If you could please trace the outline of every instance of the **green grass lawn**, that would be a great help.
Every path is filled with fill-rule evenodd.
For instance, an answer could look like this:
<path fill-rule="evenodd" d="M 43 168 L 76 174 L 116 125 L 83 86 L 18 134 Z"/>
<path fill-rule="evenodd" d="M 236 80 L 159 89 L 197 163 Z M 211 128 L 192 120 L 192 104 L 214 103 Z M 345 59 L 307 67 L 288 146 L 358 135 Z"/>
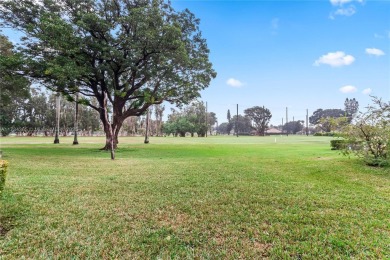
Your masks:
<path fill-rule="evenodd" d="M 390 259 L 390 168 L 369 168 L 354 158 L 349 159 L 330 149 L 329 138 L 304 136 L 276 137 L 229 137 L 199 138 L 150 138 L 151 144 L 144 145 L 142 137 L 121 138 L 115 161 L 111 161 L 109 153 L 98 150 L 104 144 L 104 138 L 79 137 L 80 146 L 72 146 L 73 137 L 60 138 L 61 144 L 53 145 L 53 138 L 22 138 L 12 137 L 0 139 L 4 159 L 9 161 L 9 172 L 4 195 L 0 203 L 0 258 L 8 259 L 21 258 L 71 258 L 180 259 L 294 258 L 299 259 Z"/>

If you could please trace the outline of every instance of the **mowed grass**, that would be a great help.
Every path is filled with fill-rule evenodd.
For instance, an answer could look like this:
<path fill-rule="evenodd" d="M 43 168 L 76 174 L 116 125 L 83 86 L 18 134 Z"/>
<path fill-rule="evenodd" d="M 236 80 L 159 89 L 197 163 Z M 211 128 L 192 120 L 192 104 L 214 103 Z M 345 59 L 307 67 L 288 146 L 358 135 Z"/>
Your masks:
<path fill-rule="evenodd" d="M 61 144 L 54 146 L 52 138 L 1 138 L 3 158 L 9 161 L 9 173 L 0 210 L 0 259 L 24 258 L 45 259 L 49 258 L 104 259 L 240 259 L 279 258 L 310 259 L 390 259 L 390 169 L 369 168 L 354 158 L 348 159 L 329 149 L 329 138 L 305 136 L 273 137 L 228 137 L 200 138 L 150 138 L 151 144 L 144 145 L 142 138 L 121 138 L 115 161 L 111 161 L 109 153 L 99 150 L 105 139 L 80 137 L 78 146 L 72 146 L 72 137 L 60 138 Z"/>

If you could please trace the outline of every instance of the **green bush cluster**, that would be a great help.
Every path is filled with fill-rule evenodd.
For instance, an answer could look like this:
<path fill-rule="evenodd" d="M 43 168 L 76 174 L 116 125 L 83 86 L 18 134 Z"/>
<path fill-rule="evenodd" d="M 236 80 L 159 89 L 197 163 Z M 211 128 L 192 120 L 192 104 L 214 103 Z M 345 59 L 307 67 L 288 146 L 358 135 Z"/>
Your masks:
<path fill-rule="evenodd" d="M 331 146 L 331 150 L 341 150 L 346 148 L 348 142 L 346 141 L 348 140 L 340 139 L 334 139 L 336 140 L 331 140 L 330 142 Z"/>
<path fill-rule="evenodd" d="M 336 136 L 336 134 L 332 132 L 328 132 L 322 133 L 318 132 L 313 135 L 315 136 L 330 136 L 331 137 Z"/>
<path fill-rule="evenodd" d="M 7 173 L 8 162 L 4 160 L 0 160 L 0 196 L 4 188 L 5 184 L 6 177 Z"/>

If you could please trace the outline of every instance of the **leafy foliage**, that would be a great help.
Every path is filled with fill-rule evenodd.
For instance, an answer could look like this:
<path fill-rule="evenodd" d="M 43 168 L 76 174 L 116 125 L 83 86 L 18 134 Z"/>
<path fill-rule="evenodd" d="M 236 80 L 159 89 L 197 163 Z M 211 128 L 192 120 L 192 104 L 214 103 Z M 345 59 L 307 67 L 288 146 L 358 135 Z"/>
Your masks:
<path fill-rule="evenodd" d="M 332 140 L 330 141 L 331 149 L 334 150 L 340 150 L 345 149 L 345 148 L 348 143 L 346 140 L 342 139 L 334 139 L 336 140 Z"/>
<path fill-rule="evenodd" d="M 55 101 L 55 94 L 53 93 L 50 95 L 37 89 L 31 89 L 29 93 L 28 97 L 16 97 L 13 102 L 3 109 L 2 117 L 9 123 L 1 126 L 2 136 L 8 135 L 11 131 L 17 134 L 32 136 L 38 133 L 42 133 L 46 136 L 54 134 L 55 122 L 55 112 L 56 108 Z M 100 127 L 99 117 L 97 112 L 88 107 L 82 106 L 79 109 L 79 118 L 78 129 L 85 133 L 91 133 L 99 129 Z M 60 120 L 60 130 L 64 135 L 73 130 L 75 118 L 75 102 L 70 102 L 64 99 L 62 99 L 60 109 L 61 113 Z"/>
<path fill-rule="evenodd" d="M 313 115 L 309 117 L 309 121 L 311 124 L 318 125 L 322 130 L 326 132 L 330 132 L 332 131 L 332 127 L 329 121 L 329 119 L 334 118 L 345 117 L 346 112 L 344 110 L 338 109 L 317 109 L 317 110 L 313 112 Z"/>
<path fill-rule="evenodd" d="M 12 118 L 15 111 L 15 102 L 16 100 L 20 101 L 28 98 L 29 94 L 28 89 L 29 85 L 29 81 L 19 74 L 19 71 L 23 65 L 22 60 L 20 55 L 15 53 L 12 43 L 8 39 L 8 38 L 0 34 L 0 90 L 0 117 L 1 135 L 8 135 L 12 126 Z"/>
<path fill-rule="evenodd" d="M 199 20 L 188 9 L 178 13 L 171 7 L 169 2 L 158 0 L 132 1 L 128 0 L 108 1 L 89 0 L 85 1 L 68 0 L 36 2 L 28 0 L 8 1 L 1 3 L 0 14 L 6 24 L 22 31 L 28 36 L 23 39 L 24 47 L 20 51 L 26 62 L 25 74 L 33 78 L 39 83 L 67 97 L 76 93 L 96 99 L 97 105 L 87 101 L 88 106 L 98 111 L 107 136 L 106 149 L 117 144 L 117 137 L 123 122 L 128 117 L 142 115 L 152 104 L 161 104 L 164 100 L 177 104 L 186 104 L 199 96 L 199 91 L 207 87 L 216 74 L 208 58 L 209 51 L 199 29 Z M 112 113 L 112 120 L 109 119 L 108 113 Z"/>
<path fill-rule="evenodd" d="M 191 133 L 192 137 L 196 132 L 199 137 L 204 137 L 208 128 L 206 121 L 206 108 L 203 102 L 196 101 L 178 111 L 173 109 L 171 114 L 168 117 L 168 122 L 164 124 L 164 133 L 169 134 L 179 135 L 182 137 L 184 137 L 186 133 Z M 210 123 L 210 117 L 216 113 L 210 112 L 208 115 L 209 124 Z M 216 121 L 216 117 L 211 120 L 212 121 Z"/>
<path fill-rule="evenodd" d="M 251 119 L 249 117 L 240 115 L 234 115 L 230 122 L 232 129 L 234 129 L 235 133 L 237 133 L 243 135 L 250 135 L 253 128 L 251 123 Z"/>
<path fill-rule="evenodd" d="M 268 127 L 268 124 L 272 116 L 272 115 L 269 109 L 263 107 L 255 106 L 254 107 L 244 110 L 245 115 L 254 123 L 253 129 L 256 130 L 256 134 L 259 135 L 264 136 L 266 131 Z"/>
<path fill-rule="evenodd" d="M 357 113 L 359 109 L 359 104 L 357 100 L 355 98 L 351 99 L 346 98 L 344 105 L 345 107 L 346 117 L 348 117 L 348 122 L 351 122 L 353 118 Z"/>
<path fill-rule="evenodd" d="M 5 183 L 7 174 L 8 162 L 4 160 L 0 160 L 0 198 L 1 196 L 5 186 Z"/>
<path fill-rule="evenodd" d="M 303 128 L 304 121 L 302 120 L 298 120 L 296 121 L 291 121 L 283 125 L 283 131 L 290 133 L 295 134 L 298 132 L 300 132 Z"/>
<path fill-rule="evenodd" d="M 343 133 L 348 142 L 354 144 L 359 144 L 352 147 L 350 145 L 344 150 L 344 154 L 348 155 L 352 153 L 363 159 L 368 165 L 375 166 L 385 166 L 390 164 L 389 156 L 390 146 L 390 104 L 383 102 L 377 98 L 373 98 L 374 104 L 368 108 L 366 112 L 358 116 L 355 123 L 346 127 Z"/>

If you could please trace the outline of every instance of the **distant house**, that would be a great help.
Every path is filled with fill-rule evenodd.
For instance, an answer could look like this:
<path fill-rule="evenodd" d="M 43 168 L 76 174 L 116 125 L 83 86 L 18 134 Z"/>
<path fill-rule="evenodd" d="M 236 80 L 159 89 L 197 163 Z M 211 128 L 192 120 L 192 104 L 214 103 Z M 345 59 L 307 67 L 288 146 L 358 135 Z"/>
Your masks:
<path fill-rule="evenodd" d="M 267 135 L 271 135 L 282 134 L 282 131 L 279 130 L 275 128 L 271 128 L 267 130 L 266 133 Z"/>

